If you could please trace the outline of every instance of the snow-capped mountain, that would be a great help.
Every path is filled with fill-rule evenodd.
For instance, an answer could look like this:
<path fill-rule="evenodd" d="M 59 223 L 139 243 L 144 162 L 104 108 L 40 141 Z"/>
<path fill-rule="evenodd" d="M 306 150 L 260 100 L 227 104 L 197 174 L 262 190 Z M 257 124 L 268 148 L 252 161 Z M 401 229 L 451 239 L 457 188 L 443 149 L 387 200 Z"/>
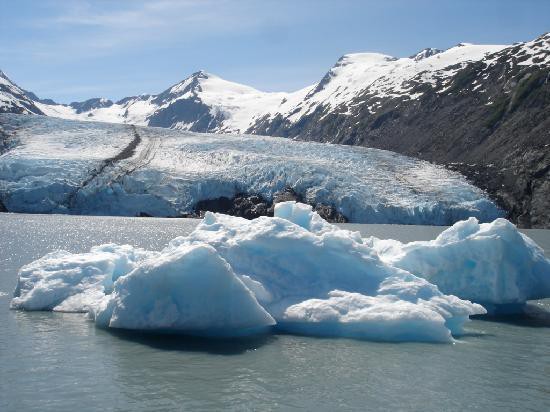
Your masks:
<path fill-rule="evenodd" d="M 0 113 L 36 114 L 43 114 L 37 106 L 35 101 L 30 97 L 28 95 L 26 91 L 22 89 L 14 83 L 0 70 Z"/>
<path fill-rule="evenodd" d="M 115 102 L 105 99 L 92 99 L 85 102 L 63 105 L 28 97 L 34 95 L 17 87 L 2 74 L 0 81 L 11 86 L 1 88 L 0 112 L 39 113 L 68 119 L 101 121 L 163 127 L 201 132 L 262 134 L 308 140 L 381 148 L 439 163 L 460 171 L 485 190 L 509 213 L 508 218 L 525 226 L 550 227 L 550 176 L 550 34 L 546 33 L 532 41 L 506 46 L 461 43 L 444 51 L 428 48 L 409 57 L 399 58 L 377 53 L 358 53 L 343 55 L 318 83 L 292 93 L 267 93 L 200 71 L 157 95 L 132 96 Z"/>
<path fill-rule="evenodd" d="M 353 144 L 362 144 L 356 133 L 359 118 L 361 123 L 372 122 L 376 128 L 396 115 L 395 109 L 409 105 L 420 106 L 422 101 L 433 94 L 440 97 L 455 94 L 461 86 L 470 87 L 471 91 L 481 95 L 491 86 L 483 84 L 491 71 L 503 70 L 499 78 L 509 78 L 508 74 L 517 69 L 549 71 L 550 65 L 550 34 L 546 34 L 533 41 L 510 46 L 493 46 L 462 43 L 445 51 L 426 49 L 408 58 L 398 58 L 376 53 L 357 53 L 343 56 L 318 84 L 311 88 L 297 104 L 282 106 L 277 110 L 271 110 L 265 113 L 260 122 L 255 122 L 248 132 Z M 342 124 L 337 128 L 332 127 L 335 117 Z M 472 76 L 472 69 L 478 70 L 481 76 Z M 491 104 L 486 94 L 484 104 Z"/>
<path fill-rule="evenodd" d="M 54 104 L 50 101 L 34 101 L 39 110 L 47 115 L 76 120 L 89 120 L 155 126 L 203 132 L 242 133 L 248 131 L 254 132 L 265 128 L 266 123 L 277 122 L 281 118 L 291 124 L 299 123 L 302 118 L 316 112 L 326 112 L 336 110 L 340 113 L 347 113 L 347 104 L 360 95 L 369 94 L 382 98 L 388 96 L 404 96 L 417 99 L 418 94 L 411 94 L 411 83 L 414 79 L 430 84 L 447 79 L 465 64 L 483 59 L 487 54 L 500 50 L 505 46 L 484 46 L 461 44 L 448 50 L 425 49 L 411 57 L 399 58 L 376 53 L 363 53 L 351 54 L 341 57 L 319 83 L 292 93 L 272 93 L 262 92 L 251 87 L 228 81 L 204 71 L 197 72 L 159 94 L 128 97 L 114 103 L 110 100 L 97 98 L 65 105 Z"/>
<path fill-rule="evenodd" d="M 514 54 L 510 58 L 519 65 L 548 67 L 550 50 L 548 33 L 533 41 L 512 46 L 460 44 L 445 51 L 427 48 L 409 57 L 399 58 L 377 53 L 355 53 L 342 56 L 318 83 L 292 93 L 266 93 L 241 84 L 228 81 L 202 70 L 156 95 L 144 95 L 128 97 L 116 102 L 102 98 L 95 98 L 66 105 L 56 104 L 50 100 L 40 100 L 32 93 L 21 89 L 0 72 L 1 112 L 34 113 L 76 120 L 89 120 L 163 127 L 202 132 L 241 133 L 247 132 L 300 137 L 308 134 L 306 124 L 314 119 L 317 126 L 319 120 L 336 115 L 350 117 L 359 110 L 369 112 L 374 120 L 388 99 L 398 99 L 398 103 L 417 100 L 436 88 L 440 94 L 448 90 L 454 80 L 464 69 L 477 63 L 490 67 L 496 65 L 500 56 Z M 331 133 L 315 139 L 339 141 L 338 135 Z"/>
<path fill-rule="evenodd" d="M 284 104 L 277 110 L 272 110 L 263 115 L 260 122 L 255 122 L 249 131 L 254 132 L 270 131 L 274 129 L 293 129 L 288 133 L 295 136 L 300 135 L 298 131 L 307 120 L 313 116 L 318 120 L 327 116 L 335 114 L 349 116 L 353 110 L 353 106 L 367 102 L 366 109 L 375 114 L 385 98 L 397 98 L 408 100 L 418 99 L 423 93 L 413 89 L 418 82 L 428 87 L 449 82 L 457 71 L 468 64 L 479 61 L 494 52 L 502 50 L 504 46 L 460 44 L 443 52 L 433 49 L 426 49 L 411 57 L 399 58 L 377 53 L 360 53 L 343 55 L 319 83 L 309 89 L 305 97 L 296 104 Z"/>
<path fill-rule="evenodd" d="M 227 81 L 215 75 L 199 71 L 157 95 L 144 95 L 128 97 L 114 103 L 106 99 L 91 99 L 81 103 L 73 103 L 66 105 L 37 103 L 41 110 L 50 116 L 76 120 L 90 120 L 153 126 L 204 132 L 240 132 L 248 129 L 265 107 L 277 106 L 288 94 L 284 93 L 265 93 L 251 87 Z"/>

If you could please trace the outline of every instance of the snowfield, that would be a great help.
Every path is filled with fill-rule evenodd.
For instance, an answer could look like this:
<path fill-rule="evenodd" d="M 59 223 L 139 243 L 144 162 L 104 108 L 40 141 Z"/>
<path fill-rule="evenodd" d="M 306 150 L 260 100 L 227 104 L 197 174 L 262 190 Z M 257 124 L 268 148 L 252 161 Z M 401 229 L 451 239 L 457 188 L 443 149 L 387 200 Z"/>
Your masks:
<path fill-rule="evenodd" d="M 70 121 L 40 116 L 5 115 L 0 115 L 0 123 L 14 146 L 0 157 L 0 201 L 10 212 L 138 216 L 144 214 L 152 216 L 179 216 L 192 212 L 198 201 L 224 196 L 230 198 L 240 193 L 258 194 L 270 202 L 278 191 L 291 188 L 310 204 L 331 206 L 351 222 L 366 223 L 388 223 L 448 225 L 472 216 L 482 221 L 490 221 L 504 214 L 482 191 L 471 185 L 460 175 L 429 163 L 382 150 L 296 141 L 281 138 L 254 136 L 201 134 L 155 128 L 138 128 L 126 125 Z"/>
<path fill-rule="evenodd" d="M 469 316 L 487 313 L 482 306 L 464 299 L 466 294 L 492 304 L 525 303 L 526 299 L 550 296 L 550 262 L 539 247 L 502 218 L 490 224 L 480 225 L 473 219 L 457 223 L 430 242 L 414 242 L 408 245 L 370 238 L 362 239 L 358 232 L 347 231 L 326 222 L 307 205 L 294 202 L 276 204 L 275 216 L 249 220 L 208 212 L 203 220 L 190 235 L 174 239 L 160 252 L 112 244 L 95 247 L 88 253 L 74 254 L 61 251 L 51 253 L 21 268 L 18 282 L 11 305 L 13 309 L 85 312 L 101 327 L 180 333 L 205 336 L 242 336 L 271 330 L 319 336 L 337 336 L 386 341 L 418 341 L 451 342 L 462 333 Z"/>

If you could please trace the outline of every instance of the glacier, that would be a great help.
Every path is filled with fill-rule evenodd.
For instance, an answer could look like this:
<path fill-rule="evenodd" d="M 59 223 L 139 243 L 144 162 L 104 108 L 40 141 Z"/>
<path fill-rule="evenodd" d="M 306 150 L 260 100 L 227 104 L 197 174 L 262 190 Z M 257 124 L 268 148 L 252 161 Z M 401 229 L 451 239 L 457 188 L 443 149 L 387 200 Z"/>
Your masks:
<path fill-rule="evenodd" d="M 359 233 L 346 230 L 326 222 L 309 205 L 284 201 L 275 206 L 275 216 L 251 220 L 208 212 L 194 231 L 187 236 L 175 238 L 162 251 L 148 251 L 126 245 L 102 245 L 80 254 L 53 252 L 21 268 L 11 305 L 12 309 L 84 312 L 100 327 L 189 334 L 202 336 L 231 337 L 274 331 L 320 336 L 341 336 L 368 340 L 451 342 L 463 333 L 463 327 L 471 315 L 486 314 L 485 307 L 460 296 L 469 291 L 477 299 L 484 301 L 487 296 L 509 296 L 521 290 L 515 301 L 550 296 L 550 264 L 536 244 L 503 219 L 480 225 L 473 219 L 457 223 L 433 241 L 408 244 L 361 237 Z M 430 271 L 430 265 L 443 268 L 435 275 Z M 507 277 L 505 281 L 493 279 L 495 275 Z M 471 270 L 478 261 L 481 269 Z M 497 297 L 495 303 L 508 302 Z M 512 255 L 504 260 L 503 253 Z M 452 284 L 464 286 L 453 289 Z M 455 290 L 458 296 L 446 291 Z"/>
<path fill-rule="evenodd" d="M 463 176 L 439 166 L 383 150 L 297 141 L 274 137 L 202 134 L 171 130 L 102 123 L 70 121 L 46 117 L 0 114 L 0 124 L 11 140 L 10 149 L 0 155 L 0 201 L 9 212 L 178 217 L 192 212 L 199 201 L 224 197 L 231 198 L 241 193 L 258 195 L 271 202 L 275 193 L 289 188 L 299 194 L 306 204 L 330 206 L 351 222 L 449 225 L 472 216 L 482 221 L 491 221 L 504 214 L 481 190 L 468 183 Z"/>

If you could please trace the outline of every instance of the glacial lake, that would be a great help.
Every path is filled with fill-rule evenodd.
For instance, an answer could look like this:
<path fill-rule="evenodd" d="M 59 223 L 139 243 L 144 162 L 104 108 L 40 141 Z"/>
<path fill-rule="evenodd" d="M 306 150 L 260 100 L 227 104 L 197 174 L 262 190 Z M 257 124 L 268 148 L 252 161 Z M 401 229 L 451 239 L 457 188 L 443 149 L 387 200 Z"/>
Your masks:
<path fill-rule="evenodd" d="M 190 232 L 199 221 L 187 219 L 170 219 L 0 214 L 0 411 L 19 411 L 129 410 L 136 411 L 177 410 L 324 410 L 499 411 L 507 410 L 540 411 L 550 410 L 550 300 L 532 303 L 541 312 L 536 319 L 510 319 L 506 321 L 474 320 L 467 325 L 467 334 L 454 344 L 378 343 L 345 339 L 328 339 L 283 335 L 228 341 L 105 331 L 97 328 L 81 314 L 10 311 L 9 305 L 19 267 L 53 250 L 85 251 L 94 245 L 111 242 L 128 244 L 159 250 L 171 239 Z M 438 227 L 386 225 L 344 225 L 363 234 L 406 241 L 431 239 L 445 228 Z M 549 254 L 550 250 L 550 230 L 525 231 Z"/>

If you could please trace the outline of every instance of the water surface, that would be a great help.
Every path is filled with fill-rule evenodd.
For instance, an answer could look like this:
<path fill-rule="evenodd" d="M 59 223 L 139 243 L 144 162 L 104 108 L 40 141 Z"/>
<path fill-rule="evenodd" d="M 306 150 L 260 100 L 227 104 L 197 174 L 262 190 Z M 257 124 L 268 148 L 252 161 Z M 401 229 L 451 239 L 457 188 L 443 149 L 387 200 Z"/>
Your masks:
<path fill-rule="evenodd" d="M 472 410 L 495 411 L 511 410 L 544 411 L 550 407 L 550 320 L 543 314 L 538 320 L 499 322 L 475 320 L 468 325 L 468 334 L 455 344 L 385 343 L 279 335 L 236 341 L 206 340 L 104 331 L 97 328 L 81 314 L 9 311 L 9 303 L 19 267 L 57 248 L 79 253 L 94 245 L 108 242 L 125 243 L 158 250 L 174 237 L 188 233 L 199 222 L 185 219 L 147 219 L 73 216 L 0 214 L 0 291 L 10 294 L 0 296 L 0 411 L 87 410 L 291 410 L 396 410 L 453 411 Z M 379 225 L 347 225 L 367 235 L 395 238 L 405 241 L 434 238 L 443 227 Z M 527 231 L 546 251 L 550 251 L 550 230 Z M 540 301 L 536 306 L 550 310 L 549 301 Z"/>

